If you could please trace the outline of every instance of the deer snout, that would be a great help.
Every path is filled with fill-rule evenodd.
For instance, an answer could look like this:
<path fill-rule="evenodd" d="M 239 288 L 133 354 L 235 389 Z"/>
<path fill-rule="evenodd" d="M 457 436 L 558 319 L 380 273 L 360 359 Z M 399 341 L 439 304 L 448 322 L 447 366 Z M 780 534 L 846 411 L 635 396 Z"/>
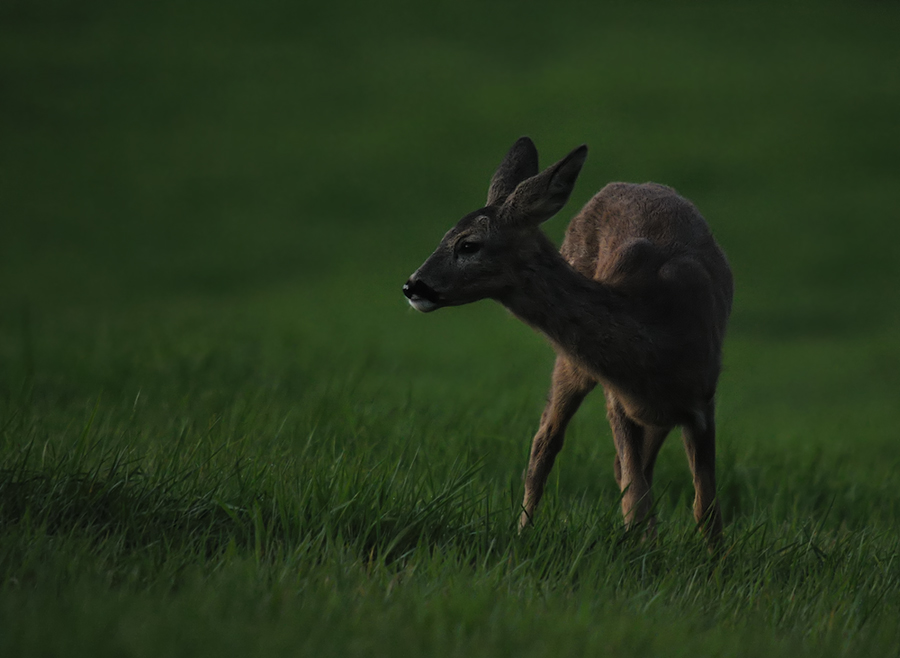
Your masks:
<path fill-rule="evenodd" d="M 437 293 L 429 286 L 420 279 L 413 276 L 404 284 L 402 289 L 409 302 L 412 307 L 421 312 L 428 312 L 434 310 L 439 307 L 439 298 Z"/>

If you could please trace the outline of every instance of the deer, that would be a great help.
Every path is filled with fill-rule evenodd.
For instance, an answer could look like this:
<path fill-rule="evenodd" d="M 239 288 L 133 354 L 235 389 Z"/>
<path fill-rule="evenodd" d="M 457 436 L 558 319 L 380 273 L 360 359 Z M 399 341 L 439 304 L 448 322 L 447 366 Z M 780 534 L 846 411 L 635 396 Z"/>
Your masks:
<path fill-rule="evenodd" d="M 626 531 L 643 526 L 644 536 L 657 537 L 651 490 L 655 462 L 663 442 L 674 427 L 680 426 L 694 486 L 693 515 L 712 551 L 722 537 L 722 517 L 716 491 L 715 454 L 715 395 L 722 364 L 722 348 L 733 297 L 733 276 L 726 257 L 697 208 L 671 188 L 657 183 L 636 184 L 617 182 L 606 184 L 570 221 L 559 251 L 539 227 L 566 205 L 588 154 L 584 144 L 541 172 L 533 140 L 523 136 L 513 144 L 490 181 L 486 205 L 463 216 L 401 288 L 411 307 L 423 313 L 491 298 L 548 339 L 556 353 L 547 402 L 533 439 L 524 479 L 525 491 L 518 525 L 520 533 L 532 523 L 549 475 L 563 444 L 567 426 L 587 395 L 600 383 L 616 450 L 614 469 Z"/>

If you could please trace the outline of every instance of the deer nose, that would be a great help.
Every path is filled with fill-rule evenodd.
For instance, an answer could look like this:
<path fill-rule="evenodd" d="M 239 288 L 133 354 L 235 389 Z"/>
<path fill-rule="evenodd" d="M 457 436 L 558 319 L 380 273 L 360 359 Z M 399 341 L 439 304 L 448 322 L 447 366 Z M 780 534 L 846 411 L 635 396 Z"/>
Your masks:
<path fill-rule="evenodd" d="M 402 289 L 404 294 L 408 299 L 412 299 L 414 296 L 423 298 L 430 301 L 435 302 L 437 301 L 437 293 L 420 279 L 411 279 L 404 284 Z"/>

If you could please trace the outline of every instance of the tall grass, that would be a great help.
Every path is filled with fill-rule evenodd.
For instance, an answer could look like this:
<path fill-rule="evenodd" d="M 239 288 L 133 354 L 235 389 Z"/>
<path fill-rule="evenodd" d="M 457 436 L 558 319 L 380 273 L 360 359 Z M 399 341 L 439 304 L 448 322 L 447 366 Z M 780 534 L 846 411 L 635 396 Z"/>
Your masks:
<path fill-rule="evenodd" d="M 446 625 L 435 651 L 467 652 L 475 638 L 484 636 L 494 651 L 512 618 L 524 613 L 555 627 L 562 619 L 585 645 L 605 646 L 606 618 L 649 632 L 648 647 L 663 652 L 673 640 L 654 633 L 670 634 L 681 642 L 686 628 L 745 656 L 760 648 L 734 639 L 762 628 L 765 651 L 840 651 L 880 637 L 895 643 L 900 583 L 897 534 L 889 527 L 850 529 L 828 518 L 831 501 L 820 506 L 822 516 L 778 523 L 762 500 L 749 506 L 761 511 L 732 520 L 721 556 L 709 556 L 691 525 L 688 512 L 663 504 L 661 537 L 651 545 L 622 529 L 615 495 L 597 501 L 587 496 L 550 500 L 534 529 L 518 537 L 514 523 L 518 510 L 518 487 L 500 489 L 480 479 L 481 465 L 458 459 L 437 464 L 420 452 L 391 459 L 311 433 L 293 449 L 211 440 L 209 430 L 187 429 L 169 446 L 139 451 L 97 427 L 96 404 L 87 424 L 69 429 L 69 440 L 10 446 L 9 437 L 29 434 L 20 419 L 7 422 L 0 509 L 3 526 L 2 575 L 7 606 L 42 600 L 55 590 L 66 599 L 84 594 L 107 618 L 89 610 L 60 612 L 63 633 L 74 633 L 77 625 L 120 624 L 110 601 L 123 601 L 126 619 L 144 606 L 185 605 L 214 596 L 237 599 L 223 610 L 185 614 L 184 623 L 207 625 L 218 613 L 231 620 L 248 605 L 275 627 L 297 613 L 310 624 L 327 623 L 334 635 L 306 636 L 310 628 L 277 631 L 292 642 L 312 642 L 317 651 L 352 651 L 353 637 L 371 649 L 371 626 L 399 623 L 408 614 L 424 638 Z M 35 631 L 45 617 L 7 607 L 4 615 L 19 621 L 4 634 L 10 652 L 55 645 Z M 116 650 L 116 643 L 91 634 L 72 648 Z M 556 633 L 530 630 L 538 644 L 518 649 L 538 654 Z M 205 628 L 207 651 L 225 650 L 213 627 Z M 173 650 L 173 644 L 158 640 L 133 651 Z M 633 631 L 625 634 L 627 646 L 638 640 Z M 304 609 L 311 600 L 321 619 Z M 360 618 L 339 615 L 345 606 Z M 415 652 L 416 642 L 399 651 Z"/>

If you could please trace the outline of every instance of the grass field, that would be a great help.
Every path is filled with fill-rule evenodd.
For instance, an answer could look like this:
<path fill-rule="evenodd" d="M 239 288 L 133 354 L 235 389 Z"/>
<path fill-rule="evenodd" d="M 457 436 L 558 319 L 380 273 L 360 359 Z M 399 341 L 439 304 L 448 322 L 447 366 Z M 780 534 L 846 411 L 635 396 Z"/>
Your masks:
<path fill-rule="evenodd" d="M 414 3 L 132 3 L 11 0 L 0 5 L 0 655 L 632 656 L 883 656 L 900 654 L 900 235 L 898 205 L 900 170 L 900 8 L 895 3 L 658 5 Z M 644 544 L 623 530 L 612 469 L 614 450 L 598 392 L 575 418 L 532 533 L 516 536 L 522 471 L 542 407 L 553 355 L 543 340 L 490 301 L 424 316 L 409 310 L 399 288 L 454 222 L 482 202 L 491 172 L 520 134 L 533 136 L 547 164 L 585 141 L 592 150 L 570 205 L 545 228 L 557 241 L 574 211 L 608 180 L 663 181 L 695 201 L 729 255 L 736 277 L 736 297 L 719 394 L 719 469 L 726 534 L 724 555 L 710 558 L 692 526 L 690 477 L 679 439 L 673 435 L 661 454 L 655 485 L 661 528 L 658 544 Z"/>

